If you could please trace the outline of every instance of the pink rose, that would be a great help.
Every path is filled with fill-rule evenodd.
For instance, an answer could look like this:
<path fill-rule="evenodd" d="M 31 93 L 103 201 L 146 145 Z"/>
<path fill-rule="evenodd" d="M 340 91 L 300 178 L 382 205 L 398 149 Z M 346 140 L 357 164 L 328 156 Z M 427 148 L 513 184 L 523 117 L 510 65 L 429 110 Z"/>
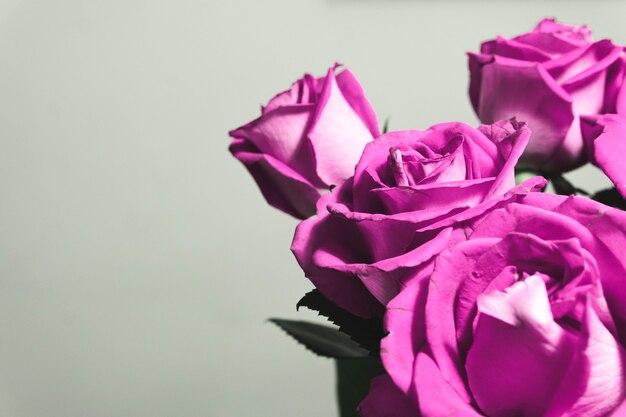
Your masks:
<path fill-rule="evenodd" d="M 500 37 L 482 44 L 480 53 L 469 53 L 470 84 L 469 91 L 472 105 L 483 124 L 514 116 L 527 122 L 533 132 L 533 136 L 520 162 L 520 166 L 551 172 L 561 172 L 573 169 L 586 162 L 580 130 L 579 115 L 592 115 L 615 111 L 617 97 L 624 67 L 623 48 L 613 44 L 608 40 L 592 42 L 590 29 L 585 26 L 578 27 L 559 24 L 552 19 L 543 19 L 533 31 L 510 39 Z"/>
<path fill-rule="evenodd" d="M 626 213 L 585 198 L 531 192 L 518 203 L 511 203 L 490 212 L 481 220 L 467 228 L 468 239 L 438 255 L 432 275 L 408 287 L 389 303 L 384 323 L 390 334 L 381 343 L 382 360 L 388 373 L 374 382 L 370 394 L 361 407 L 363 417 L 464 416 L 614 416 L 626 396 L 626 258 Z M 386 415 L 380 412 L 384 398 L 396 398 L 394 402 L 386 401 Z"/>
<path fill-rule="evenodd" d="M 341 307 L 359 316 L 370 317 L 382 314 L 385 305 L 406 285 L 429 271 L 431 258 L 462 237 L 453 233 L 452 225 L 479 215 L 496 204 L 527 192 L 531 188 L 544 186 L 544 179 L 537 178 L 515 189 L 514 168 L 530 136 L 529 128 L 513 119 L 503 121 L 476 129 L 461 123 L 442 123 L 424 131 L 412 130 L 393 132 L 383 135 L 366 146 L 353 177 L 318 202 L 318 217 L 303 221 L 297 228 L 292 249 L 305 274 L 326 297 Z"/>
<path fill-rule="evenodd" d="M 229 133 L 233 140 L 230 146 L 231 153 L 244 164 L 255 180 L 269 204 L 289 214 L 302 219 L 314 214 L 316 201 L 332 186 L 340 184 L 354 173 L 354 167 L 365 145 L 380 134 L 377 119 L 373 108 L 365 96 L 363 89 L 352 73 L 347 69 L 335 75 L 337 66 L 329 68 L 326 77 L 316 78 L 308 74 L 294 83 L 291 89 L 277 95 L 263 108 L 259 118 Z"/>

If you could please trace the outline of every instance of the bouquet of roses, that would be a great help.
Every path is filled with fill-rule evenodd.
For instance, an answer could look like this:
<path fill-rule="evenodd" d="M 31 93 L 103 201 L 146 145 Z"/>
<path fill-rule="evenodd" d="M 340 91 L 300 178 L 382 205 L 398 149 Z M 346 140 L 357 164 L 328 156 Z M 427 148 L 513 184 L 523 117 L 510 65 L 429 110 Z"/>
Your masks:
<path fill-rule="evenodd" d="M 269 204 L 300 219 L 291 248 L 305 275 L 317 288 L 298 301 L 298 306 L 313 309 L 334 323 L 333 327 L 298 321 L 272 319 L 277 325 L 317 354 L 337 359 L 339 404 L 342 416 L 384 417 L 449 416 L 626 416 L 626 212 L 626 162 L 626 50 L 608 40 L 593 41 L 589 28 L 570 26 L 545 18 L 533 31 L 508 40 L 502 37 L 482 43 L 479 53 L 469 53 L 469 96 L 482 125 L 476 128 L 459 122 L 443 122 L 424 130 L 380 131 L 376 114 L 354 74 L 336 64 L 320 79 L 308 74 L 268 102 L 259 118 L 231 132 L 231 152 L 249 170 Z M 590 162 L 602 170 L 616 186 L 591 195 L 568 182 L 561 174 Z"/>

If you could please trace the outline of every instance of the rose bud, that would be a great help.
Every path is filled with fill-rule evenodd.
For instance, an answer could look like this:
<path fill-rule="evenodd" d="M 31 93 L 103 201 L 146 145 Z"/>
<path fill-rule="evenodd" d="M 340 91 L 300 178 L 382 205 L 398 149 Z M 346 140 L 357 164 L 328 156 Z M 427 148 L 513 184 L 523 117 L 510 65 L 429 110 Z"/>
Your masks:
<path fill-rule="evenodd" d="M 338 66 L 329 68 L 326 76 L 318 78 L 308 74 L 294 83 L 290 89 L 275 96 L 261 111 L 261 117 L 228 133 L 233 139 L 229 149 L 233 155 L 243 163 L 253 177 L 269 204 L 295 217 L 303 219 L 314 214 L 316 202 L 320 196 L 328 192 L 329 188 L 340 184 L 354 173 L 354 168 L 365 145 L 380 134 L 376 115 L 361 86 L 353 74 L 346 69 L 336 74 Z"/>

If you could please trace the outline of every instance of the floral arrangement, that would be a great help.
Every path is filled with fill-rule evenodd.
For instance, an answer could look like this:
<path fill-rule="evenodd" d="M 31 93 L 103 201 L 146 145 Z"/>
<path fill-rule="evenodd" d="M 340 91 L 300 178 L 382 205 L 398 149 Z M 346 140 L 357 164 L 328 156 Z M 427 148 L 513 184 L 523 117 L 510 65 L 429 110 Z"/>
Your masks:
<path fill-rule="evenodd" d="M 302 220 L 296 230 L 291 249 L 304 274 L 316 287 L 296 304 L 317 311 L 336 326 L 326 326 L 300 321 L 272 319 L 276 324 L 315 353 L 337 359 L 339 404 L 341 416 L 383 417 L 446 416 L 626 416 L 626 212 L 626 82 L 626 51 L 609 40 L 593 41 L 590 29 L 543 20 L 531 31 L 511 39 L 501 37 L 484 42 L 477 53 L 469 52 L 469 97 L 481 124 L 477 128 L 458 122 L 439 123 L 424 130 L 381 131 L 375 111 L 353 73 L 336 64 L 322 77 L 307 75 L 270 100 L 256 120 L 230 132 L 232 154 L 246 166 L 269 204 Z M 561 174 L 588 163 L 598 166 L 616 186 L 591 195 L 568 182 Z"/>

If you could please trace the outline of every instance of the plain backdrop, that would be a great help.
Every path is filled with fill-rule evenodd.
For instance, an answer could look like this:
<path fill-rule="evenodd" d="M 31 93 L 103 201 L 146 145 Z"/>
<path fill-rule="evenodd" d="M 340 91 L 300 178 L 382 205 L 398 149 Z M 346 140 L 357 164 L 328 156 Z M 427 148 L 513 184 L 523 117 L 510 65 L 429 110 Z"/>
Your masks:
<path fill-rule="evenodd" d="M 122 0 L 0 0 L 0 383 L 0 417 L 190 417 L 194 416 L 335 417 L 333 362 L 313 356 L 266 321 L 269 316 L 315 319 L 315 313 L 295 310 L 295 302 L 311 287 L 288 250 L 296 221 L 266 205 L 245 169 L 227 153 L 227 131 L 258 116 L 259 105 L 306 72 L 322 75 L 336 60 L 348 65 L 360 79 L 381 120 L 390 117 L 391 128 L 424 128 L 436 122 L 456 120 L 477 124 L 466 94 L 468 77 L 465 52 L 498 34 L 515 35 L 531 29 L 544 16 L 558 16 L 563 22 L 591 25 L 596 35 L 626 44 L 626 3 L 617 1 L 395 0 Z M 588 167 L 569 176 L 591 190 L 607 183 L 598 171 Z"/>

